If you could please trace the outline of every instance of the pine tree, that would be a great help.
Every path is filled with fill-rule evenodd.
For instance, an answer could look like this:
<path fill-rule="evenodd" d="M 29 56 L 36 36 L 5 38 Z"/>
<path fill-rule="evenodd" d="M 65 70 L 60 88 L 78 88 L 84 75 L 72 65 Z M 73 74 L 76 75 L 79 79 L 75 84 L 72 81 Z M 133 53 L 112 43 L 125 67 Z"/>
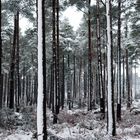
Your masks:
<path fill-rule="evenodd" d="M 52 21 L 53 19 L 52 24 L 53 24 L 52 27 L 53 28 L 52 31 L 53 29 L 52 34 L 53 40 L 52 44 L 53 56 L 53 63 L 52 61 L 53 65 L 52 63 L 53 67 L 52 65 L 53 69 L 53 73 L 52 71 L 53 75 L 53 79 L 52 77 L 53 83 L 53 88 L 52 86 L 53 90 L 53 98 L 54 102 L 53 100 L 54 106 L 53 104 L 54 110 L 53 108 L 54 113 L 53 111 L 54 114 L 53 123 L 57 123 L 57 112 L 56 114 L 57 108 L 58 99 L 57 92 L 58 94 L 57 90 L 58 92 L 57 83 L 57 48 L 56 44 L 57 46 L 56 41 L 57 41 L 56 38 L 56 0 L 52 0 L 52 10 L 53 8 L 52 13 Z"/>
<path fill-rule="evenodd" d="M 112 135 L 115 136 L 116 134 L 115 122 L 114 107 L 114 99 L 112 98 L 114 98 L 113 94 L 114 96 L 113 82 L 114 84 L 113 79 L 113 53 L 112 48 L 113 50 L 112 43 L 112 33 L 111 28 L 112 30 L 112 26 L 111 19 L 112 21 L 111 14 L 111 0 L 107 0 L 106 3 L 106 9 L 107 25 L 107 61 L 108 77 L 108 91 L 107 106 L 107 110 L 108 108 L 107 113 L 108 119 L 107 123 L 109 124 L 107 124 L 108 130 L 108 134 L 112 136 Z"/>
<path fill-rule="evenodd" d="M 105 113 L 105 92 L 103 82 L 102 67 L 102 61 L 101 46 L 101 37 L 100 33 L 101 35 L 100 27 L 100 23 L 101 25 L 100 20 L 100 3 L 98 0 L 96 1 L 97 9 L 97 34 L 96 32 L 97 36 L 97 45 L 98 59 L 98 77 L 99 77 L 98 81 L 99 85 L 98 84 L 99 88 L 100 102 L 100 109 L 101 113 Z"/>
<path fill-rule="evenodd" d="M 47 140 L 47 136 L 46 115 L 46 56 L 45 39 L 45 10 L 44 6 L 45 4 L 45 0 L 38 0 L 38 92 L 37 109 L 37 126 L 38 140 Z"/>
<path fill-rule="evenodd" d="M 56 110 L 57 114 L 59 113 L 60 105 L 60 74 L 59 70 L 60 68 L 59 67 L 60 63 L 59 65 L 60 61 L 59 59 L 60 59 L 59 51 L 60 53 L 59 49 L 60 50 L 59 34 L 59 9 L 60 11 L 59 6 L 59 0 L 55 1 L 57 2 L 56 11 L 56 15 L 57 15 L 56 19 L 57 23 L 56 21 L 57 25 L 56 24 L 57 28 L 57 97 L 58 95 L 57 99 L 58 97 L 57 102 L 57 112 Z"/>
<path fill-rule="evenodd" d="M 15 46 L 17 47 L 16 50 L 16 60 L 17 74 L 17 92 L 18 90 L 17 95 L 17 102 L 18 100 L 17 104 L 17 108 L 19 108 L 20 101 L 21 97 L 21 87 L 20 78 L 19 65 L 19 56 L 20 58 L 19 53 L 19 13 L 17 10 L 17 16 L 16 14 L 17 18 L 16 24 L 17 28 L 16 34 L 17 38 L 16 36 L 17 41 L 17 45 Z"/>
<path fill-rule="evenodd" d="M 130 108 L 131 106 L 131 100 L 130 87 L 130 74 L 129 76 L 130 72 L 129 68 L 128 55 L 128 49 L 126 49 L 126 84 L 127 98 L 127 108 Z"/>
<path fill-rule="evenodd" d="M 12 109 L 13 109 L 15 104 L 14 103 L 15 91 L 14 93 L 15 89 L 14 90 L 15 84 L 14 86 L 15 82 L 15 79 L 14 81 L 15 75 L 15 59 L 16 55 L 15 57 L 16 46 L 16 42 L 17 40 L 16 39 L 17 35 L 16 37 L 17 28 L 16 24 L 17 20 L 17 16 L 15 14 L 14 19 L 14 29 L 13 40 L 13 44 L 11 54 L 11 61 L 10 68 L 9 81 L 9 85 L 10 83 L 9 87 L 10 85 L 9 89 L 10 87 L 9 92 L 9 97 L 10 95 L 9 100 L 9 108 Z"/>
<path fill-rule="evenodd" d="M 120 121 L 121 119 L 121 0 L 118 0 L 118 92 L 117 107 L 117 120 Z"/>
<path fill-rule="evenodd" d="M 1 25 L 2 27 L 1 20 L 2 19 L 1 12 L 2 14 L 1 7 L 1 0 L 0 1 L 0 108 L 2 108 L 2 38 L 1 34 L 2 32 L 1 27 L 2 29 Z"/>
<path fill-rule="evenodd" d="M 91 8 L 91 5 L 90 7 L 91 1 L 92 0 L 88 0 L 88 77 L 89 83 L 87 84 L 89 84 L 88 99 L 88 110 L 91 110 L 92 108 L 92 68 L 91 63 L 92 59 L 91 52 L 91 10 L 90 12 Z"/>

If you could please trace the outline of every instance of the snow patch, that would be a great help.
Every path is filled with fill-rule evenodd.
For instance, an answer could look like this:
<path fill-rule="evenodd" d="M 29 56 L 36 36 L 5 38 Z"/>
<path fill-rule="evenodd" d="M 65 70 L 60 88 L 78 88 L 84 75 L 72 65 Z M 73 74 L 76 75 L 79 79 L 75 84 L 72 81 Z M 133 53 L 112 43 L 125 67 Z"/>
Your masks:
<path fill-rule="evenodd" d="M 3 140 L 31 140 L 32 139 L 32 135 L 30 134 L 31 135 L 18 134 L 14 134 L 10 135 L 6 138 Z"/>

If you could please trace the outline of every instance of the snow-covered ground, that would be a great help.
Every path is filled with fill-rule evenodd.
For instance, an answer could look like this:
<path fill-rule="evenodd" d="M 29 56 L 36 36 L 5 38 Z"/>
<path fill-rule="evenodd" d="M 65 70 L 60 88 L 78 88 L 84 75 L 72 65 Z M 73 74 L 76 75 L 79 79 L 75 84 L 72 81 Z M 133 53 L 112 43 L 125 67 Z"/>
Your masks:
<path fill-rule="evenodd" d="M 14 134 L 10 135 L 6 138 L 3 140 L 31 140 L 32 139 L 32 135 L 18 134 Z"/>
<path fill-rule="evenodd" d="M 113 138 L 108 135 L 107 136 L 106 125 L 106 118 L 104 121 L 102 118 L 102 114 L 99 113 L 99 110 L 89 111 L 85 109 L 65 110 L 61 111 L 58 117 L 58 124 L 52 124 L 52 121 L 53 117 L 51 111 L 47 112 L 48 133 L 49 137 L 50 140 L 140 140 L 140 110 L 139 112 L 140 104 L 140 100 L 133 102 L 133 107 L 129 110 L 128 110 L 124 107 L 122 107 L 122 121 L 116 124 L 117 128 L 117 136 Z M 26 122 L 22 124 L 23 126 L 14 127 L 10 129 L 0 129 L 0 140 L 33 140 L 33 136 L 35 131 L 35 129 L 33 125 L 34 123 L 36 126 L 36 119 L 31 119 L 36 115 L 34 114 L 30 115 L 30 114 L 26 115 L 26 118 L 28 115 L 28 119 L 25 119 L 25 115 L 26 114 L 21 114 L 15 113 L 17 119 Z M 28 126 L 31 122 L 30 120 L 32 120 L 32 123 L 31 127 Z M 35 137 L 34 140 L 36 139 Z"/>

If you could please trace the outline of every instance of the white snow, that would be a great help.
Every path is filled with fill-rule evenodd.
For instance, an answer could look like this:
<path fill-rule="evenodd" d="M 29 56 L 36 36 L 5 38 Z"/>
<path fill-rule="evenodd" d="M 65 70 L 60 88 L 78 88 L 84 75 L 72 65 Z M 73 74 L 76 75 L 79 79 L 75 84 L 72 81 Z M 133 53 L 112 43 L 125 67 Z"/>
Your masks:
<path fill-rule="evenodd" d="M 140 138 L 134 138 L 130 137 L 126 137 L 122 140 L 140 140 Z"/>
<path fill-rule="evenodd" d="M 11 135 L 10 135 L 6 138 L 3 140 L 31 140 L 32 139 L 32 135 L 28 135 L 18 134 L 13 134 Z"/>
<path fill-rule="evenodd" d="M 17 118 L 21 120 L 23 117 L 21 113 L 15 112 L 15 115 L 19 117 Z"/>

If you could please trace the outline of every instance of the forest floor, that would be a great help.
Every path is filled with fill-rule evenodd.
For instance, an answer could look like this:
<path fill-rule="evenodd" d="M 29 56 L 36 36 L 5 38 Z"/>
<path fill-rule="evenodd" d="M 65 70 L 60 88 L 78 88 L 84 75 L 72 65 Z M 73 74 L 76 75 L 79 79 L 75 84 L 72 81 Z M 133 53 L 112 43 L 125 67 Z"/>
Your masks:
<path fill-rule="evenodd" d="M 133 103 L 133 106 L 128 111 L 125 106 L 123 107 L 122 108 L 122 121 L 116 124 L 117 129 L 116 130 L 117 134 L 116 137 L 111 137 L 107 134 L 106 127 L 106 119 L 104 120 L 101 118 L 103 117 L 101 113 L 100 113 L 98 109 L 93 111 L 87 111 L 87 109 L 83 109 L 65 110 L 61 111 L 58 117 L 58 124 L 52 124 L 52 121 L 53 117 L 51 111 L 47 111 L 47 120 L 49 140 L 140 140 L 140 100 L 138 100 Z M 19 113 L 12 113 L 12 111 L 7 109 L 3 109 L 0 114 L 0 140 L 35 140 L 36 138 L 36 111 L 31 107 L 26 107 L 28 108 L 23 108 L 23 110 Z"/>

